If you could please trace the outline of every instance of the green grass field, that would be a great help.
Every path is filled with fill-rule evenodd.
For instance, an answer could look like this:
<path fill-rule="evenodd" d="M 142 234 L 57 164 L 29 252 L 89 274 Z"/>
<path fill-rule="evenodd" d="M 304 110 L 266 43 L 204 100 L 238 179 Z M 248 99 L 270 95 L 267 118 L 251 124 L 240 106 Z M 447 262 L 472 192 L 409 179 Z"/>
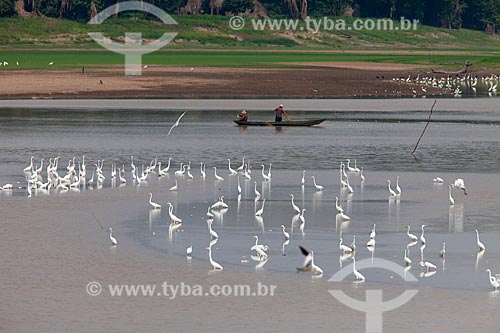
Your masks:
<path fill-rule="evenodd" d="M 158 22 L 132 18 L 113 18 L 100 25 L 90 25 L 65 20 L 33 18 L 26 19 L 18 18 L 0 19 L 0 61 L 8 61 L 11 68 L 18 61 L 21 68 L 46 68 L 52 60 L 56 68 L 89 65 L 104 65 L 123 64 L 123 57 L 103 49 L 88 36 L 87 31 L 102 32 L 111 38 L 123 36 L 125 32 L 141 32 L 145 41 L 154 40 L 167 31 L 179 32 L 176 39 L 160 51 L 144 56 L 142 61 L 146 64 L 200 66 L 275 66 L 288 63 L 349 61 L 383 62 L 421 65 L 426 68 L 443 68 L 460 66 L 467 60 L 480 68 L 500 68 L 500 37 L 476 31 L 441 29 L 421 26 L 415 31 L 367 31 L 337 32 L 322 32 L 315 34 L 301 32 L 286 34 L 282 31 L 255 31 L 248 26 L 237 32 L 229 29 L 229 17 L 203 15 L 199 16 L 174 16 L 179 24 L 175 26 L 166 26 Z M 420 50 L 420 54 L 390 54 L 392 50 Z M 427 50 L 447 53 L 429 57 Z M 365 50 L 364 54 L 353 54 L 352 50 Z M 387 54 L 376 54 L 385 50 Z"/>

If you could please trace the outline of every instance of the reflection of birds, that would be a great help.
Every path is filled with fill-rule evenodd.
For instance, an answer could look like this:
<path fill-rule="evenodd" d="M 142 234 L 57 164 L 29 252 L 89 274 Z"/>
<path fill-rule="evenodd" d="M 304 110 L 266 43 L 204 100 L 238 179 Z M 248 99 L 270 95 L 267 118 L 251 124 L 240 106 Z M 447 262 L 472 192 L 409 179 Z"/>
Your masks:
<path fill-rule="evenodd" d="M 406 266 L 411 266 L 412 262 L 410 258 L 407 257 L 407 251 L 405 248 L 404 253 L 404 261 Z"/>
<path fill-rule="evenodd" d="M 315 265 L 314 260 L 314 254 L 312 250 L 310 251 L 301 246 L 299 246 L 300 249 L 305 258 L 303 267 L 297 268 L 298 273 L 299 272 L 307 272 L 311 271 L 312 272 L 316 275 L 322 275 L 323 271 L 319 266 Z"/>
<path fill-rule="evenodd" d="M 182 113 L 176 121 L 171 127 L 167 135 L 167 136 L 170 135 L 174 128 L 179 126 L 180 121 L 185 114 L 187 113 L 185 112 L 183 113 Z"/>

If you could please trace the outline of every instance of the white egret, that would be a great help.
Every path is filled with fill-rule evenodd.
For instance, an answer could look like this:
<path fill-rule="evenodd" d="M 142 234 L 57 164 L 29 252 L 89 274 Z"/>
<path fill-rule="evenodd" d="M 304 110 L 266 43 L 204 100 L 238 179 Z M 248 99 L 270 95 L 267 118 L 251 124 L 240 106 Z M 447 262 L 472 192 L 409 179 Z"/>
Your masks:
<path fill-rule="evenodd" d="M 305 223 L 305 219 L 304 214 L 306 210 L 307 209 L 303 208 L 301 213 L 299 217 L 300 220 L 303 225 Z"/>
<path fill-rule="evenodd" d="M 241 186 L 240 185 L 240 180 L 238 175 L 237 178 L 237 188 L 238 194 L 241 194 L 242 190 Z"/>
<path fill-rule="evenodd" d="M 177 191 L 178 187 L 178 183 L 176 178 L 175 181 L 175 185 L 172 186 L 168 189 L 171 191 Z"/>
<path fill-rule="evenodd" d="M 437 178 L 433 178 L 433 183 L 441 184 L 445 182 L 444 181 L 441 177 L 435 177 Z"/>
<path fill-rule="evenodd" d="M 223 268 L 220 264 L 213 260 L 212 255 L 212 250 L 210 245 L 207 249 L 209 253 L 209 261 L 212 266 L 214 270 L 223 270 Z"/>
<path fill-rule="evenodd" d="M 410 226 L 407 226 L 407 235 L 411 243 L 412 242 L 416 242 L 418 239 L 416 235 L 410 233 Z"/>
<path fill-rule="evenodd" d="M 218 181 L 222 181 L 225 179 L 217 174 L 217 170 L 215 166 L 213 167 L 214 169 L 214 175 L 216 180 Z"/>
<path fill-rule="evenodd" d="M 189 257 L 190 257 L 193 251 L 193 247 L 192 244 L 188 247 L 187 247 L 186 251 L 186 255 Z"/>
<path fill-rule="evenodd" d="M 376 235 L 376 224 L 373 224 L 373 227 L 369 237 L 371 239 L 375 239 Z"/>
<path fill-rule="evenodd" d="M 325 188 L 324 187 L 320 185 L 319 186 L 316 182 L 315 176 L 311 176 L 312 180 L 313 178 L 314 188 L 315 186 L 316 190 L 321 191 Z"/>
<path fill-rule="evenodd" d="M 261 171 L 262 179 L 263 177 L 264 181 L 269 181 L 270 179 L 270 177 L 264 173 L 265 165 L 262 164 L 261 167 L 262 168 Z"/>
<path fill-rule="evenodd" d="M 245 167 L 246 163 L 245 165 L 245 157 L 243 157 L 242 162 L 242 164 L 235 170 L 238 171 L 243 171 Z"/>
<path fill-rule="evenodd" d="M 200 171 L 202 178 L 206 178 L 205 166 L 204 163 L 200 163 Z"/>
<path fill-rule="evenodd" d="M 391 181 L 389 180 L 387 180 L 388 184 L 388 189 L 391 197 L 396 197 L 397 195 L 395 191 L 391 188 Z"/>
<path fill-rule="evenodd" d="M 210 210 L 211 209 L 210 205 L 207 210 L 207 211 L 206 215 L 208 219 L 212 219 L 214 218 L 214 214 L 212 214 Z"/>
<path fill-rule="evenodd" d="M 446 255 L 446 244 L 444 241 L 442 245 L 442 251 L 441 249 L 439 257 L 444 259 Z"/>
<path fill-rule="evenodd" d="M 117 244 L 117 240 L 112 234 L 112 229 L 111 226 L 108 230 L 109 234 L 109 238 L 111 242 L 112 246 L 116 246 Z"/>
<path fill-rule="evenodd" d="M 399 185 L 399 176 L 397 176 L 396 183 L 396 191 L 398 195 L 401 195 L 401 189 Z"/>
<path fill-rule="evenodd" d="M 178 224 L 182 223 L 182 219 L 181 219 L 175 215 L 174 216 L 173 210 L 173 206 L 170 202 L 168 203 L 169 209 L 169 216 L 172 222 L 176 224 Z"/>
<path fill-rule="evenodd" d="M 361 183 L 362 182 L 364 182 L 366 178 L 365 177 L 363 173 L 363 167 L 361 167 L 360 174 Z"/>
<path fill-rule="evenodd" d="M 185 111 L 184 113 L 182 113 L 176 121 L 171 127 L 168 132 L 167 136 L 169 136 L 175 127 L 178 127 L 180 123 L 180 121 L 182 118 L 186 113 Z"/>
<path fill-rule="evenodd" d="M 231 162 L 229 158 L 228 159 L 228 168 L 231 175 L 235 175 L 237 174 L 237 170 L 236 172 L 235 170 L 231 168 Z"/>
<path fill-rule="evenodd" d="M 365 277 L 357 270 L 355 264 L 356 264 L 355 257 L 352 257 L 353 262 L 352 269 L 353 269 L 353 273 L 355 276 L 356 283 L 357 282 L 363 282 L 365 281 Z"/>
<path fill-rule="evenodd" d="M 421 233 L 420 240 L 422 245 L 426 244 L 426 240 L 424 236 L 424 229 L 426 226 L 427 225 L 422 225 L 421 228 Z"/>
<path fill-rule="evenodd" d="M 262 196 L 261 195 L 259 191 L 257 189 L 257 183 L 255 180 L 254 184 L 254 188 L 255 198 L 258 199 Z"/>
<path fill-rule="evenodd" d="M 154 194 L 150 193 L 149 204 L 151 205 L 152 209 L 161 209 L 161 205 L 156 203 L 152 201 L 152 197 L 153 195 Z"/>
<path fill-rule="evenodd" d="M 456 187 L 457 187 L 464 191 L 464 195 L 467 195 L 467 191 L 465 185 L 464 180 L 460 178 L 457 178 L 454 182 L 453 186 Z"/>
<path fill-rule="evenodd" d="M 497 290 L 500 286 L 500 278 L 498 274 L 494 276 L 493 276 L 491 271 L 490 269 L 486 269 L 486 273 L 487 271 L 489 274 L 489 278 L 490 284 L 494 287 L 494 291 L 498 291 Z"/>
<path fill-rule="evenodd" d="M 303 170 L 302 175 L 301 181 L 301 185 L 304 186 L 305 184 L 305 174 L 306 170 Z"/>
<path fill-rule="evenodd" d="M 258 217 L 262 216 L 262 215 L 264 211 L 265 202 L 266 200 L 264 199 L 262 203 L 262 207 L 257 211 L 255 212 L 255 216 L 259 216 Z"/>
<path fill-rule="evenodd" d="M 342 205 L 340 205 L 338 204 L 339 200 L 338 197 L 335 197 L 335 205 L 337 213 L 340 214 L 344 212 Z"/>
<path fill-rule="evenodd" d="M 294 203 L 294 196 L 291 192 L 290 194 L 291 198 L 291 202 L 292 208 L 293 209 L 295 214 L 300 214 L 301 212 L 300 208 Z"/>
<path fill-rule="evenodd" d="M 340 253 L 343 254 L 348 253 L 352 253 L 352 249 L 343 243 L 343 239 L 344 238 L 340 237 L 340 241 L 339 245 Z"/>

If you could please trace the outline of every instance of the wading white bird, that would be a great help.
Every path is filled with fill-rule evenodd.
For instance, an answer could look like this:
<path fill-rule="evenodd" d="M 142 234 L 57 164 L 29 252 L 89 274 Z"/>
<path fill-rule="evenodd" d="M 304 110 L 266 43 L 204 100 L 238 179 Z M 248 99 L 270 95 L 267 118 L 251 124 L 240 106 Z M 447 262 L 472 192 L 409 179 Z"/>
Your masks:
<path fill-rule="evenodd" d="M 364 182 L 365 181 L 365 177 L 363 173 L 363 167 L 362 166 L 360 172 L 360 176 L 361 182 Z"/>
<path fill-rule="evenodd" d="M 478 231 L 477 229 L 475 230 L 476 234 L 476 243 L 478 247 L 480 252 L 484 251 L 485 250 L 485 246 L 480 240 Z"/>
<path fill-rule="evenodd" d="M 433 183 L 440 184 L 444 183 L 444 181 L 441 177 L 437 177 L 433 179 Z"/>
<path fill-rule="evenodd" d="M 153 197 L 152 193 L 150 193 L 149 204 L 151 205 L 152 209 L 161 209 L 161 205 L 156 203 L 152 201 L 152 195 Z"/>
<path fill-rule="evenodd" d="M 489 278 L 490 284 L 494 287 L 494 291 L 498 291 L 497 290 L 500 286 L 500 278 L 499 274 L 496 274 L 494 277 L 490 269 L 486 269 L 486 273 L 487 271 L 489 274 Z"/>
<path fill-rule="evenodd" d="M 209 261 L 212 266 L 214 270 L 223 270 L 223 268 L 220 264 L 213 260 L 212 255 L 212 250 L 210 245 L 207 249 L 209 254 Z"/>
<path fill-rule="evenodd" d="M 369 239 L 369 241 L 367 243 L 367 247 L 373 248 L 373 246 L 374 248 L 376 243 L 375 239 Z"/>
<path fill-rule="evenodd" d="M 449 204 L 453 206 L 455 203 L 455 201 L 452 195 L 452 185 L 449 185 Z"/>
<path fill-rule="evenodd" d="M 242 162 L 242 164 L 235 170 L 238 171 L 243 171 L 245 167 L 246 163 L 245 165 L 245 157 L 243 157 Z"/>
<path fill-rule="evenodd" d="M 302 210 L 302 211 L 299 217 L 300 220 L 303 225 L 305 223 L 305 219 L 304 214 L 306 210 L 305 208 L 303 209 Z"/>
<path fill-rule="evenodd" d="M 397 176 L 396 185 L 396 191 L 398 195 L 401 195 L 401 189 L 399 185 L 399 176 Z"/>
<path fill-rule="evenodd" d="M 238 175 L 237 178 L 237 188 L 238 194 L 241 194 L 242 190 L 241 186 L 240 185 L 240 180 Z"/>
<path fill-rule="evenodd" d="M 388 184 L 388 189 L 391 197 L 393 197 L 397 196 L 396 192 L 391 188 L 391 181 L 389 180 L 387 180 Z"/>
<path fill-rule="evenodd" d="M 300 214 L 301 212 L 300 208 L 294 203 L 294 196 L 291 192 L 290 194 L 291 198 L 291 204 L 295 214 Z"/>
<path fill-rule="evenodd" d="M 410 233 L 410 226 L 407 226 L 407 235 L 409 239 L 410 242 L 417 242 L 418 239 L 416 235 Z"/>
<path fill-rule="evenodd" d="M 209 233 L 212 239 L 217 239 L 219 237 L 216 231 L 212 229 L 212 223 L 213 221 L 209 219 L 210 220 L 207 220 L 208 227 L 209 229 Z"/>
<path fill-rule="evenodd" d="M 186 251 L 186 255 L 190 257 L 192 253 L 193 249 L 192 244 L 188 247 L 187 247 Z"/>
<path fill-rule="evenodd" d="M 311 176 L 312 180 L 313 178 L 313 183 L 316 189 L 316 190 L 321 191 L 325 188 L 324 187 L 320 185 L 319 186 L 316 182 L 315 176 Z"/>
<path fill-rule="evenodd" d="M 265 166 L 262 163 L 261 168 L 262 168 L 261 171 L 262 179 L 263 177 L 264 181 L 269 181 L 271 178 L 267 175 L 264 173 Z"/>
<path fill-rule="evenodd" d="M 215 166 L 213 167 L 214 169 L 214 175 L 216 180 L 218 181 L 222 181 L 225 179 L 217 174 L 217 170 Z"/>
<path fill-rule="evenodd" d="M 255 211 L 255 216 L 262 216 L 262 215 L 264 211 L 265 202 L 266 200 L 264 199 L 262 203 L 262 207 L 256 212 Z"/>
<path fill-rule="evenodd" d="M 421 228 L 421 233 L 420 240 L 422 245 L 424 245 L 426 242 L 426 240 L 424 236 L 424 229 L 426 226 L 427 225 L 422 225 Z"/>
<path fill-rule="evenodd" d="M 412 262 L 410 258 L 408 257 L 407 256 L 407 251 L 405 248 L 404 253 L 404 260 L 405 266 L 411 266 L 412 264 Z"/>
<path fill-rule="evenodd" d="M 168 132 L 167 136 L 169 136 L 175 127 L 178 127 L 180 123 L 180 121 L 182 118 L 186 113 L 185 111 L 184 113 L 182 113 L 176 121 L 171 127 Z"/>
<path fill-rule="evenodd" d="M 200 163 L 200 171 L 202 178 L 206 178 L 205 166 L 204 163 Z"/>
<path fill-rule="evenodd" d="M 169 209 L 169 216 L 171 220 L 173 223 L 178 224 L 182 223 L 182 219 L 181 219 L 175 215 L 174 216 L 173 210 L 173 206 L 170 202 L 168 203 Z"/>
<path fill-rule="evenodd" d="M 235 170 L 231 168 L 231 162 L 229 158 L 228 161 L 228 168 L 231 175 L 235 175 L 237 174 L 237 170 L 236 172 Z"/>
<path fill-rule="evenodd" d="M 419 264 L 423 267 L 425 267 L 427 272 L 431 271 L 435 271 L 437 269 L 436 265 L 435 265 L 432 263 L 427 261 L 423 261 Z"/>
<path fill-rule="evenodd" d="M 288 240 L 290 237 L 289 233 L 286 230 L 285 226 L 283 225 L 281 225 L 282 233 L 285 238 L 285 240 Z"/>
<path fill-rule="evenodd" d="M 312 250 L 310 251 L 301 246 L 299 246 L 300 249 L 305 258 L 304 262 L 303 267 L 297 268 L 297 272 L 312 272 L 316 275 L 318 275 L 318 276 L 323 274 L 323 270 L 318 266 L 314 263 L 314 254 Z"/>
<path fill-rule="evenodd" d="M 355 276 L 355 281 L 358 282 L 363 282 L 365 281 L 365 277 L 357 270 L 355 265 L 356 263 L 354 255 L 352 258 L 353 262 L 352 269 L 353 269 L 353 273 Z"/>
<path fill-rule="evenodd" d="M 117 240 L 112 234 L 112 228 L 109 228 L 108 230 L 109 234 L 109 238 L 111 242 L 112 246 L 116 246 L 117 244 Z"/>
<path fill-rule="evenodd" d="M 303 170 L 301 182 L 301 185 L 304 186 L 305 184 L 305 172 L 307 171 Z"/>
<path fill-rule="evenodd" d="M 255 198 L 258 199 L 262 196 L 261 195 L 259 191 L 257 189 L 257 183 L 255 180 L 254 184 L 254 188 Z"/>

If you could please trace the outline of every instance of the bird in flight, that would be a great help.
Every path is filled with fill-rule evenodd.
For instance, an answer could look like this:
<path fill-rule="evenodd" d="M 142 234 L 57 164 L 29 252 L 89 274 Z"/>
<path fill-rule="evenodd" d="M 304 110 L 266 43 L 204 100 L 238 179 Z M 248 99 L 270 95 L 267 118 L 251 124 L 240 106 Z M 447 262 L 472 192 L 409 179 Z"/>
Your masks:
<path fill-rule="evenodd" d="M 185 111 L 184 113 L 180 115 L 180 116 L 177 120 L 171 127 L 167 135 L 168 136 L 170 135 L 174 128 L 179 126 L 180 121 L 182 118 L 186 113 Z"/>

